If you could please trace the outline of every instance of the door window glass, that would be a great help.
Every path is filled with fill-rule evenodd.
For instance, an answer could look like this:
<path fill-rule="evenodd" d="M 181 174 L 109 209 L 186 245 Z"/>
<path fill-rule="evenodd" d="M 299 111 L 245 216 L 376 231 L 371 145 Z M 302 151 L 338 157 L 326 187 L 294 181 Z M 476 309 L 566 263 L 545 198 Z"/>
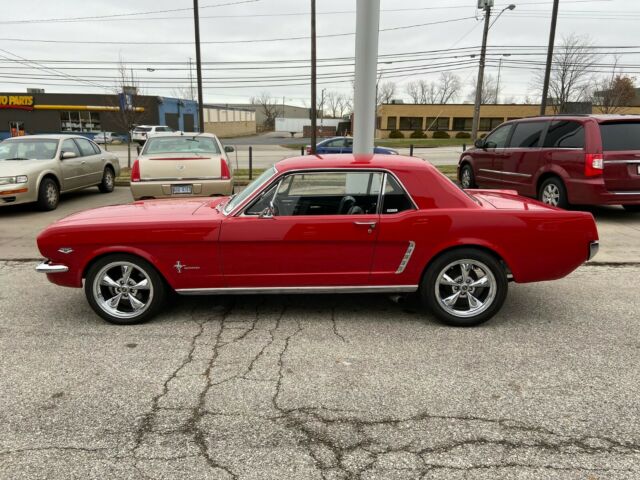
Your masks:
<path fill-rule="evenodd" d="M 507 143 L 508 138 L 512 127 L 512 125 L 507 125 L 500 127 L 493 132 L 488 135 L 485 142 L 487 144 L 487 148 L 505 148 Z"/>
<path fill-rule="evenodd" d="M 544 145 L 545 148 L 584 148 L 585 141 L 584 128 L 581 123 L 574 121 L 553 121 L 549 127 L 545 138 Z"/>
<path fill-rule="evenodd" d="M 387 174 L 384 193 L 382 203 L 382 214 L 392 214 L 415 208 L 404 190 L 393 176 Z"/>
<path fill-rule="evenodd" d="M 75 153 L 78 157 L 82 156 L 75 142 L 71 139 L 66 139 L 68 140 L 64 140 L 63 145 L 62 143 L 61 153 L 70 152 Z"/>
<path fill-rule="evenodd" d="M 344 215 L 375 214 L 377 210 L 378 198 L 381 187 L 383 174 L 379 172 L 316 172 L 294 174 L 286 178 L 282 183 L 275 197 L 274 204 L 276 208 L 276 215 L 280 216 L 313 215 Z"/>
<path fill-rule="evenodd" d="M 540 139 L 545 126 L 545 122 L 521 122 L 516 124 L 514 130 L 510 143 L 510 148 L 535 148 L 539 146 Z"/>
<path fill-rule="evenodd" d="M 344 139 L 335 139 L 333 140 L 328 141 L 322 146 L 329 148 L 338 148 L 344 146 Z"/>
<path fill-rule="evenodd" d="M 89 140 L 82 138 L 77 138 L 75 140 L 79 147 L 82 156 L 91 156 L 96 154 Z"/>

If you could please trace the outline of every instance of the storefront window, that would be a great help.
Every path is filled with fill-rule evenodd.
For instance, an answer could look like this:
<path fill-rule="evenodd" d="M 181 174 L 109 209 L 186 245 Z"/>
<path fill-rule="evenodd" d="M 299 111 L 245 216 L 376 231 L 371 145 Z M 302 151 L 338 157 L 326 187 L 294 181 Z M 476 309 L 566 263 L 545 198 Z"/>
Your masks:
<path fill-rule="evenodd" d="M 97 132 L 102 131 L 99 112 L 83 111 L 63 111 L 60 113 L 61 117 L 61 130 L 64 132 Z"/>
<path fill-rule="evenodd" d="M 449 130 L 449 117 L 428 117 L 426 120 L 426 129 L 432 131 L 445 131 Z"/>
<path fill-rule="evenodd" d="M 458 117 L 453 119 L 453 130 L 456 131 L 471 131 L 472 129 L 473 118 L 466 118 Z"/>

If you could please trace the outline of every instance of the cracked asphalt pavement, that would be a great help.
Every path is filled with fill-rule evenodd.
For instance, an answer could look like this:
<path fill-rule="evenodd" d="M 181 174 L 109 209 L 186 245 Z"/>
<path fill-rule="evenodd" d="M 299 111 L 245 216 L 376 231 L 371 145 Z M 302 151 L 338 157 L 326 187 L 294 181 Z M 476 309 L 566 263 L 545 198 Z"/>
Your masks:
<path fill-rule="evenodd" d="M 1 261 L 0 272 L 0 477 L 4 479 L 132 478 L 287 479 L 627 479 L 640 478 L 640 337 L 637 265 L 585 266 L 564 280 L 548 283 L 512 286 L 502 313 L 480 328 L 458 329 L 442 326 L 409 302 L 398 305 L 383 296 L 261 296 L 178 298 L 153 322 L 131 327 L 110 326 L 92 313 L 80 290 L 58 288 L 33 272 L 33 261 Z"/>

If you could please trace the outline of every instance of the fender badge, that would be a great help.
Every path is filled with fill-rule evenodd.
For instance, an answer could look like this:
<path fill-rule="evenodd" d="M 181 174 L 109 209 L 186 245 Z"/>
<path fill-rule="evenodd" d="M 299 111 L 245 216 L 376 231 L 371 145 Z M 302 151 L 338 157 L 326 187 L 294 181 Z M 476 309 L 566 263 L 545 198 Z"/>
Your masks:
<path fill-rule="evenodd" d="M 198 270 L 201 268 L 198 266 L 190 266 L 184 265 L 178 260 L 174 266 L 173 266 L 179 274 L 182 273 L 182 270 Z"/>

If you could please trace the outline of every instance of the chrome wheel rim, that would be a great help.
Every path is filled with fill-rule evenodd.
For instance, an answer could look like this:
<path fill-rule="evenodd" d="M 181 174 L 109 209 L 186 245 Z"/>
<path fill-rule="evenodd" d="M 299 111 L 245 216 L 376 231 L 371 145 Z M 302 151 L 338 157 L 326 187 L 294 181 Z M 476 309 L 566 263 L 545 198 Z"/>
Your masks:
<path fill-rule="evenodd" d="M 113 176 L 110 170 L 108 168 L 105 172 L 104 182 L 107 187 L 110 188 L 112 187 L 114 181 Z"/>
<path fill-rule="evenodd" d="M 54 184 L 50 183 L 47 184 L 46 193 L 46 198 L 49 205 L 54 205 L 57 203 L 58 199 L 58 194 L 57 189 Z"/>
<path fill-rule="evenodd" d="M 554 184 L 549 184 L 544 187 L 542 194 L 542 202 L 553 206 L 557 206 L 559 202 L 560 196 L 560 191 L 558 187 Z"/>
<path fill-rule="evenodd" d="M 471 175 L 468 168 L 464 168 L 462 172 L 462 177 L 461 182 L 464 189 L 469 188 L 471 184 Z"/>
<path fill-rule="evenodd" d="M 119 261 L 106 264 L 94 278 L 93 289 L 94 298 L 98 306 L 104 311 L 115 318 L 124 319 L 133 319 L 140 316 L 148 309 L 152 302 L 154 293 L 152 282 L 148 274 L 138 266 L 133 263 L 124 261 Z"/>
<path fill-rule="evenodd" d="M 497 293 L 497 284 L 494 276 L 490 269 L 483 263 L 477 260 L 469 259 L 462 259 L 451 263 L 442 269 L 437 278 L 435 286 L 435 292 L 438 303 L 448 314 L 461 318 L 468 318 L 476 316 L 484 312 L 492 305 Z"/>

